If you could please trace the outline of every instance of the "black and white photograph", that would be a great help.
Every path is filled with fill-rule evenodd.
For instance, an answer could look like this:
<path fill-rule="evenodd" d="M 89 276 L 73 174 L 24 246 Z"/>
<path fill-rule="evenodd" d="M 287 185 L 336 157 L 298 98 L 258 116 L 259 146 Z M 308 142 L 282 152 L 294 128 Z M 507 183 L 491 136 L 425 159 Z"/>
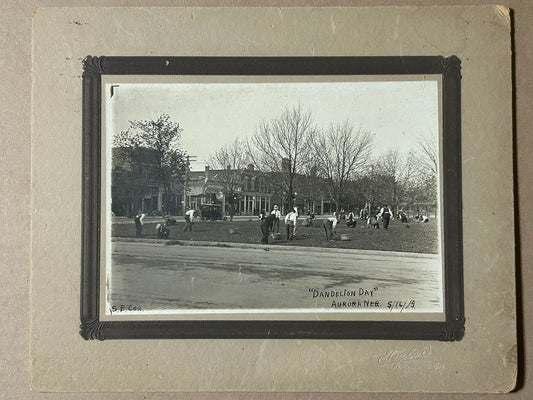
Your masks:
<path fill-rule="evenodd" d="M 443 313 L 443 298 L 440 201 L 439 194 L 439 80 L 434 77 L 403 80 L 382 78 L 371 81 L 246 82 L 172 83 L 106 83 L 104 90 L 106 109 L 108 257 L 106 291 L 106 314 L 207 314 L 223 312 L 276 313 Z"/>
<path fill-rule="evenodd" d="M 155 336 L 206 335 L 210 337 L 230 337 L 255 337 L 274 333 L 281 336 L 344 337 L 396 337 L 423 337 L 456 340 L 462 336 L 462 304 L 459 148 L 459 59 L 452 57 L 298 59 L 294 58 L 220 59 L 106 58 L 88 57 L 85 61 L 85 138 L 86 208 L 82 308 L 97 314 L 100 323 L 128 323 L 135 337 L 153 337 L 155 321 L 172 325 Z M 336 331 L 322 321 L 361 325 L 360 330 L 347 325 Z M 216 324 L 217 329 L 206 328 L 206 322 Z M 92 318 L 86 324 L 94 332 Z M 108 68 L 119 72 L 102 74 Z M 123 325 L 115 325 L 119 336 Z"/>

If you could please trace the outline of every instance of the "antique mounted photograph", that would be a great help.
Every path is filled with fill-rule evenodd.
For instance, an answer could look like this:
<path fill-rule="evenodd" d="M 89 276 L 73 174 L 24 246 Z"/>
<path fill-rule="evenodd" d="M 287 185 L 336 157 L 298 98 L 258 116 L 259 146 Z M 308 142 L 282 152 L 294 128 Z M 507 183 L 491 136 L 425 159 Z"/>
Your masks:
<path fill-rule="evenodd" d="M 428 339 L 435 340 L 460 340 L 464 332 L 460 171 L 460 61 L 454 57 L 214 58 L 89 57 L 84 60 L 84 262 L 82 268 L 82 336 L 87 339 L 219 337 Z"/>

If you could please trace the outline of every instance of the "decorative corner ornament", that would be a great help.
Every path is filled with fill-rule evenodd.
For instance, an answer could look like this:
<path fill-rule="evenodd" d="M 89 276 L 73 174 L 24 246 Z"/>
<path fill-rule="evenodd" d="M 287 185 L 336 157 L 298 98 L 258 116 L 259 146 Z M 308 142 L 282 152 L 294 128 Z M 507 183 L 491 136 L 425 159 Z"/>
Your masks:
<path fill-rule="evenodd" d="M 104 67 L 103 65 L 105 61 L 105 57 L 101 56 L 102 57 L 94 56 L 86 56 L 82 62 L 84 71 L 82 76 L 91 75 L 100 75 L 104 73 Z"/>
<path fill-rule="evenodd" d="M 101 330 L 105 322 L 102 322 L 97 319 L 93 319 L 86 321 L 82 322 L 80 326 L 80 335 L 86 340 L 103 340 L 103 336 L 101 334 Z"/>

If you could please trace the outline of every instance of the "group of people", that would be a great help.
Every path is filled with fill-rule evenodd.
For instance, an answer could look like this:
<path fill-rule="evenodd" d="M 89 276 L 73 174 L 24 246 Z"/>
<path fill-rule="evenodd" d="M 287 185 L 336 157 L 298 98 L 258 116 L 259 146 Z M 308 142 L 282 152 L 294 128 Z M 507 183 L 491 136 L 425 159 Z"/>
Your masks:
<path fill-rule="evenodd" d="M 279 234 L 279 226 L 282 215 L 277 205 L 274 205 L 273 209 L 269 214 L 264 209 L 259 215 L 261 232 L 262 234 L 261 243 L 268 244 L 269 237 L 273 234 Z M 297 207 L 293 207 L 284 217 L 286 236 L 287 240 L 292 240 L 295 238 L 298 224 L 299 213 Z M 322 226 L 325 229 L 326 239 L 331 240 L 335 233 L 336 226 L 340 219 L 340 218 L 335 212 L 333 217 L 324 219 Z M 302 222 L 302 226 L 309 227 L 314 224 L 315 217 L 316 216 L 309 211 Z M 356 225 L 354 213 L 351 213 L 348 217 L 347 225 L 352 227 Z"/>
<path fill-rule="evenodd" d="M 262 234 L 261 242 L 267 244 L 269 236 L 272 234 L 279 234 L 279 227 L 282 216 L 281 211 L 277 205 L 274 205 L 273 209 L 270 213 L 266 213 L 264 209 L 259 215 L 261 221 L 260 226 Z M 287 240 L 293 240 L 296 235 L 299 215 L 298 208 L 294 207 L 285 215 L 284 220 Z M 302 222 L 302 226 L 308 227 L 313 225 L 313 222 L 315 218 L 314 214 L 308 213 Z"/>
<path fill-rule="evenodd" d="M 280 221 L 282 216 L 281 211 L 277 205 L 274 205 L 273 209 L 268 215 L 264 210 L 260 213 L 259 217 L 261 221 L 260 225 L 262 236 L 261 242 L 267 244 L 269 236 L 274 233 L 279 233 L 279 229 Z M 298 210 L 295 206 L 285 217 L 284 221 L 285 223 L 287 239 L 292 241 L 295 236 L 298 218 Z"/>
<path fill-rule="evenodd" d="M 337 225 L 340 221 L 342 216 L 344 216 L 344 211 L 342 210 L 338 215 L 335 211 L 332 217 L 327 218 L 323 221 L 322 225 L 325 232 L 326 240 L 334 240 L 336 233 L 336 229 Z M 351 228 L 355 228 L 357 224 L 354 212 L 350 211 L 346 217 L 346 223 L 347 227 Z"/>
<path fill-rule="evenodd" d="M 176 221 L 173 219 L 167 219 L 166 223 L 158 223 L 156 226 L 157 237 L 160 239 L 164 239 L 170 237 L 170 229 L 167 227 L 170 225 L 175 225 Z M 195 219 L 199 214 L 199 209 L 191 209 L 186 212 L 184 216 L 185 222 L 185 226 L 183 230 L 185 232 L 187 231 L 192 232 L 193 224 Z M 144 220 L 146 216 L 146 213 L 139 212 L 134 216 L 134 220 L 136 233 L 136 237 L 141 237 L 144 224 Z"/>
<path fill-rule="evenodd" d="M 269 214 L 264 210 L 259 214 L 260 222 L 260 226 L 262 235 L 261 242 L 267 244 L 270 235 L 280 233 L 280 222 L 282 218 L 282 214 L 278 205 L 274 205 L 272 210 Z M 350 228 L 355 228 L 357 224 L 356 215 L 351 211 L 345 216 L 343 209 L 340 213 L 334 212 L 332 217 L 326 218 L 321 222 L 325 233 L 326 240 L 333 240 L 336 234 L 335 230 L 341 218 L 346 218 L 346 226 Z M 394 215 L 390 207 L 386 204 L 375 214 L 369 214 L 366 209 L 361 210 L 359 217 L 365 219 L 368 227 L 378 228 L 381 220 L 384 229 L 387 230 Z M 297 207 L 293 207 L 284 217 L 286 236 L 287 240 L 293 240 L 296 235 L 299 215 Z M 192 208 L 187 211 L 184 216 L 185 223 L 184 232 L 192 232 L 195 219 L 199 216 L 199 209 Z M 169 237 L 170 231 L 167 225 L 175 225 L 175 220 L 170 224 L 168 219 L 166 223 L 160 223 L 156 225 L 157 237 L 161 239 Z M 144 223 L 145 213 L 138 213 L 134 218 L 136 233 L 136 237 L 141 237 Z M 312 226 L 315 220 L 315 216 L 309 211 L 302 222 L 302 226 L 307 227 Z M 408 222 L 406 214 L 400 211 L 396 217 L 402 222 Z M 421 215 L 414 218 L 421 222 L 428 222 L 428 217 Z"/>
<path fill-rule="evenodd" d="M 389 206 L 385 205 L 374 215 L 369 215 L 367 218 L 367 225 L 375 228 L 379 228 L 379 221 L 381 220 L 383 224 L 383 229 L 388 229 L 390 222 L 394 217 L 402 223 L 406 224 L 410 221 L 405 211 L 400 210 L 395 217 Z M 417 215 L 413 218 L 418 222 L 422 222 L 425 223 L 429 222 L 429 218 L 424 215 Z"/>
<path fill-rule="evenodd" d="M 375 229 L 379 229 L 379 222 L 382 221 L 383 227 L 386 231 L 388 229 L 390 222 L 393 217 L 393 213 L 389 206 L 385 205 L 380 209 L 378 213 L 374 214 L 367 214 L 367 227 L 373 228 Z"/>
<path fill-rule="evenodd" d="M 393 217 L 393 213 L 391 209 L 387 204 L 379 210 L 379 212 L 373 215 L 368 213 L 366 209 L 361 210 L 360 215 L 360 219 L 366 219 L 367 227 L 379 228 L 379 221 L 382 221 L 383 227 L 386 231 L 389 227 L 390 222 Z M 335 230 L 337 225 L 340 220 L 340 215 L 337 215 L 334 211 L 333 216 L 324 220 L 323 225 L 327 241 L 328 240 L 332 240 L 335 234 Z M 355 228 L 357 224 L 357 221 L 354 213 L 351 210 L 346 217 L 346 225 L 350 228 Z M 402 222 L 406 222 L 408 217 L 402 212 L 398 214 Z M 344 211 L 341 211 L 341 215 L 344 215 Z"/>
<path fill-rule="evenodd" d="M 390 221 L 393 217 L 393 213 L 391 209 L 388 205 L 384 205 L 376 214 L 370 214 L 367 209 L 361 209 L 359 216 L 360 219 L 366 220 L 367 226 L 379 228 L 379 221 L 381 220 L 383 224 L 383 229 L 388 229 Z M 346 216 L 344 210 L 341 210 L 339 215 L 335 212 L 333 213 L 333 217 L 329 218 L 333 224 L 333 219 L 337 219 L 337 223 L 341 218 L 346 218 L 346 226 L 350 228 L 355 228 L 357 225 L 357 219 L 355 213 L 350 210 Z M 404 213 L 402 218 L 406 218 Z"/>
<path fill-rule="evenodd" d="M 279 233 L 279 225 L 282 216 L 278 206 L 275 204 L 273 210 L 268 214 L 264 209 L 259 215 L 261 232 L 262 234 L 261 242 L 268 245 L 268 239 L 271 234 Z M 355 228 L 357 224 L 356 215 L 351 210 L 345 217 L 343 209 L 340 213 L 333 212 L 333 217 L 325 218 L 322 223 L 325 234 L 326 240 L 333 240 L 336 234 L 336 228 L 342 216 L 346 218 L 346 225 L 350 228 Z M 360 218 L 366 218 L 368 227 L 379 228 L 379 221 L 381 220 L 386 231 L 394 214 L 388 205 L 384 205 L 376 215 L 363 214 L 363 210 L 361 211 Z M 293 240 L 296 234 L 298 219 L 298 208 L 294 207 L 284 218 L 287 240 Z M 315 216 L 309 212 L 302 223 L 302 226 L 312 226 L 314 222 Z M 404 218 L 405 214 L 400 214 L 399 218 Z"/>

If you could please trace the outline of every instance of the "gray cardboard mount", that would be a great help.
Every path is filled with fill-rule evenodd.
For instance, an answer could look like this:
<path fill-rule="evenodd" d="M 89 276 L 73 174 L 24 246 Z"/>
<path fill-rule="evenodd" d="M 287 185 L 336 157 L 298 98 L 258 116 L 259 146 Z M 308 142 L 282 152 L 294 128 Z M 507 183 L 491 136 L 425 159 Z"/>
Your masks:
<path fill-rule="evenodd" d="M 39 391 L 337 391 L 507 392 L 514 387 L 517 371 L 515 296 L 515 260 L 513 210 L 513 193 L 510 20 L 506 7 L 485 6 L 481 7 L 321 8 L 43 8 L 35 10 L 33 32 L 31 310 L 30 364 L 32 390 Z M 146 340 L 84 341 L 78 333 L 81 253 L 81 61 L 86 55 L 191 56 L 360 56 L 457 55 L 462 61 L 462 122 L 464 265 L 466 332 L 461 342 L 380 341 L 362 340 Z M 413 354 L 413 350 L 426 356 L 401 363 L 386 356 L 390 354 Z M 489 229 L 493 220 L 499 220 L 498 229 Z"/>

